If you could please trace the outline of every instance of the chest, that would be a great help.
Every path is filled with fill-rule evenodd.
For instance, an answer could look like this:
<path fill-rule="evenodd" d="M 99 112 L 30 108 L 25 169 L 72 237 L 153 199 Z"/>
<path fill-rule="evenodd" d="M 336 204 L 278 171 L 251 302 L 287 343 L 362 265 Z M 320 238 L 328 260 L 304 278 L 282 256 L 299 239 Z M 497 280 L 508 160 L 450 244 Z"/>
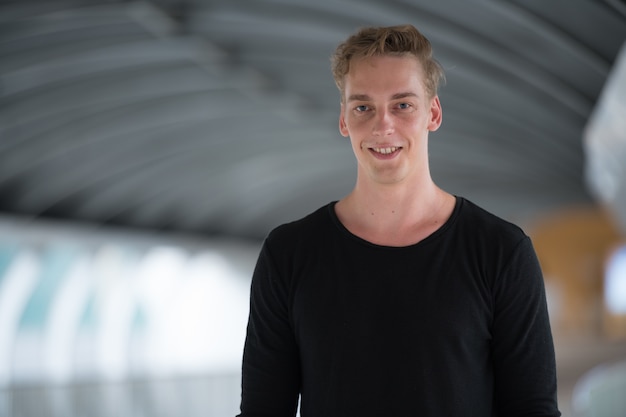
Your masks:
<path fill-rule="evenodd" d="M 335 251 L 323 258 L 324 262 L 304 263 L 305 267 L 298 271 L 297 284 L 294 293 L 291 312 L 297 337 L 301 345 L 308 347 L 321 344 L 321 349 L 338 339 L 357 344 L 369 341 L 384 340 L 386 344 L 407 344 L 413 346 L 426 340 L 452 344 L 463 344 L 488 341 L 490 334 L 490 326 L 492 314 L 491 293 L 482 269 L 471 262 L 457 258 L 454 253 L 432 253 L 428 251 L 407 253 L 396 251 L 361 252 L 352 254 Z"/>

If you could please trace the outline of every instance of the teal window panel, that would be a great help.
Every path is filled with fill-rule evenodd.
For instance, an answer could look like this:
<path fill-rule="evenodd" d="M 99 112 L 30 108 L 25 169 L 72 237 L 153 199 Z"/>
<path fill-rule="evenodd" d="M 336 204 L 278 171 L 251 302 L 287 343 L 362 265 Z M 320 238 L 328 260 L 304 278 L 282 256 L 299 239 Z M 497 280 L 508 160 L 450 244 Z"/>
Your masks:
<path fill-rule="evenodd" d="M 96 294 L 92 293 L 86 303 L 78 325 L 80 329 L 92 329 L 96 328 L 98 324 L 98 320 L 96 308 Z"/>
<path fill-rule="evenodd" d="M 134 313 L 131 326 L 133 332 L 136 331 L 141 331 L 146 329 L 148 324 L 148 317 L 145 311 L 141 306 L 137 306 Z"/>
<path fill-rule="evenodd" d="M 6 243 L 0 243 L 0 285 L 5 277 L 6 272 L 10 265 L 13 261 L 14 257 L 19 253 L 20 248 L 18 245 Z"/>
<path fill-rule="evenodd" d="M 19 328 L 43 328 L 50 311 L 50 307 L 55 296 L 67 274 L 73 262 L 77 259 L 79 252 L 73 248 L 63 247 L 53 247 L 42 254 L 42 268 L 38 283 L 27 304 L 20 319 Z"/>

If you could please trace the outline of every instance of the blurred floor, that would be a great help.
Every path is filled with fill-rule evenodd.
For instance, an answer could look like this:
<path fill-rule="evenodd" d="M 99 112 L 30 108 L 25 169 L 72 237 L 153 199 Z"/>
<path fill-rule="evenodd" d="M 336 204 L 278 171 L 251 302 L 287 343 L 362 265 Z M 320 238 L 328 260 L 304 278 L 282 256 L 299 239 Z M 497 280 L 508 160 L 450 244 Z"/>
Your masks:
<path fill-rule="evenodd" d="M 0 417 L 172 417 L 182 415 L 189 417 L 233 417 L 238 413 L 240 377 L 237 373 L 228 375 L 195 376 L 165 379 L 159 378 L 106 383 L 100 382 L 56 386 L 34 385 L 16 386 L 9 390 L 0 390 Z M 563 417 L 576 417 L 572 410 L 572 393 L 577 382 L 586 373 L 596 366 L 626 360 L 626 340 L 612 341 L 605 337 L 579 336 L 573 337 L 555 337 L 559 391 L 559 404 Z"/>
<path fill-rule="evenodd" d="M 626 360 L 626 340 L 610 340 L 604 337 L 591 335 L 585 336 L 574 336 L 566 337 L 556 335 L 555 340 L 555 345 L 557 364 L 559 404 L 563 417 L 577 417 L 573 414 L 572 405 L 572 394 L 577 381 L 587 372 L 597 366 Z"/>

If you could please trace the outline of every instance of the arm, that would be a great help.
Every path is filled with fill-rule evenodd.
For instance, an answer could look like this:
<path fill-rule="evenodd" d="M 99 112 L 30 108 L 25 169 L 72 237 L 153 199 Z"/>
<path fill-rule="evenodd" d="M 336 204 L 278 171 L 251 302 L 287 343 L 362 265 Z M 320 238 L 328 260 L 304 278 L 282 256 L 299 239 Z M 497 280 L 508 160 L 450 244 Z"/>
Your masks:
<path fill-rule="evenodd" d="M 504 267 L 494 286 L 494 311 L 492 351 L 494 364 L 496 405 L 499 415 L 513 416 L 534 416 L 555 417 L 560 415 L 557 405 L 556 373 L 555 356 L 548 314 L 542 273 L 535 253 L 529 238 L 524 238 L 516 248 L 509 262 Z"/>
<path fill-rule="evenodd" d="M 300 370 L 298 350 L 292 329 L 288 311 L 288 285 L 278 273 L 266 241 L 259 256 L 252 280 L 250 299 L 250 312 L 242 366 L 242 396 L 240 417 L 295 417 L 300 386 Z"/>

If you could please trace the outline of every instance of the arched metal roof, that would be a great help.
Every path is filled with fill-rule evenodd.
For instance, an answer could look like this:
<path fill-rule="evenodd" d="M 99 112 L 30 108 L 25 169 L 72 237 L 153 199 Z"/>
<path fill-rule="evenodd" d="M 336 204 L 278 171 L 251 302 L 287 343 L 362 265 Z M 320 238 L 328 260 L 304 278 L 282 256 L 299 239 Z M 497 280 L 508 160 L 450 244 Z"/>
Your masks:
<path fill-rule="evenodd" d="M 544 211 L 592 200 L 585 184 L 582 133 L 626 36 L 626 3 L 618 0 L 502 0 L 388 1 L 358 0 L 322 1 L 279 0 L 233 1 L 217 0 L 87 1 L 82 0 L 4 2 L 0 7 L 0 212 L 36 217 L 53 217 L 135 227 L 262 238 L 274 225 L 296 218 L 348 192 L 354 183 L 355 163 L 348 142 L 337 133 L 338 96 L 329 68 L 329 57 L 337 43 L 361 26 L 412 23 L 428 36 L 447 74 L 447 84 L 439 91 L 444 110 L 444 125 L 430 139 L 432 176 L 443 188 L 473 200 L 505 218 L 523 222 Z"/>

